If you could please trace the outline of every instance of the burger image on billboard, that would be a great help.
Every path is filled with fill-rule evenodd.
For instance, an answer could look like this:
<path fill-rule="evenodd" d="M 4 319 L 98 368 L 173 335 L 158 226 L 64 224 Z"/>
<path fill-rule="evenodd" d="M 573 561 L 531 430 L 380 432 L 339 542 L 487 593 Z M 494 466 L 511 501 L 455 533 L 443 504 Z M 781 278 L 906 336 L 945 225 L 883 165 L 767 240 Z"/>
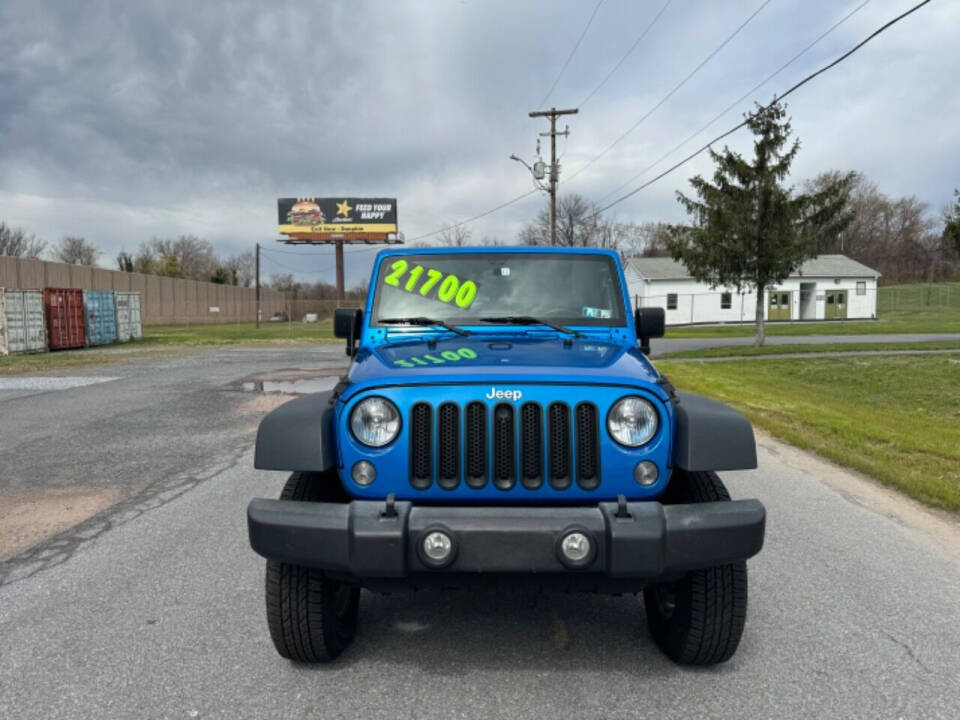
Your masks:
<path fill-rule="evenodd" d="M 289 211 L 287 219 L 289 224 L 296 225 L 304 225 L 308 226 L 316 223 L 323 222 L 325 218 L 318 204 L 312 201 L 306 200 L 296 202 Z"/>

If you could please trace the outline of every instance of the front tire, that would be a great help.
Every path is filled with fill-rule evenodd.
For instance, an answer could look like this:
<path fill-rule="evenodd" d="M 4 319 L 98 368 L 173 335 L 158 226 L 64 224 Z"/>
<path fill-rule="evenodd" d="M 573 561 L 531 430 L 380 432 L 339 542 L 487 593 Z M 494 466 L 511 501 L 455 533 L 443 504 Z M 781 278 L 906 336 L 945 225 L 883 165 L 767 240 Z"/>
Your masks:
<path fill-rule="evenodd" d="M 680 581 L 655 584 L 643 590 L 649 629 L 656 643 L 667 656 L 679 664 L 690 665 L 706 665 L 724 662 L 732 657 L 740 642 L 746 618 L 747 600 L 747 574 L 745 560 L 714 567 L 688 572 Z M 672 504 L 729 501 L 731 497 L 715 472 L 691 472 L 675 470 L 662 502 Z"/>
<path fill-rule="evenodd" d="M 267 619 L 271 638 L 278 653 L 289 660 L 308 663 L 326 662 L 336 658 L 352 641 L 356 633 L 359 601 L 359 588 L 328 578 L 320 570 L 268 560 L 266 570 L 265 594 Z M 286 483 L 280 499 L 312 502 L 335 501 L 343 491 L 335 474 L 321 473 L 294 473 Z"/>

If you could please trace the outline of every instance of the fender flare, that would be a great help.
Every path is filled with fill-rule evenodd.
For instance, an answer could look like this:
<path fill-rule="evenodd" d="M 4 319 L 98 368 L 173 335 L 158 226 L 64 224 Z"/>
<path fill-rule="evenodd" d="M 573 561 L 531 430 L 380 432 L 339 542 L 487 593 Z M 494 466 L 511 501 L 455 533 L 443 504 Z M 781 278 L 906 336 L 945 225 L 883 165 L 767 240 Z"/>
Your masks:
<path fill-rule="evenodd" d="M 749 420 L 737 411 L 722 403 L 702 396 L 689 393 L 676 392 L 677 402 L 674 408 L 676 423 L 673 451 L 673 465 L 688 471 L 718 471 L 752 469 L 757 468 L 756 446 L 753 430 Z"/>
<path fill-rule="evenodd" d="M 261 420 L 256 437 L 254 468 L 268 470 L 307 471 L 323 472 L 336 466 L 336 447 L 333 428 L 334 424 L 334 390 L 306 395 L 287 402 L 269 413 Z"/>

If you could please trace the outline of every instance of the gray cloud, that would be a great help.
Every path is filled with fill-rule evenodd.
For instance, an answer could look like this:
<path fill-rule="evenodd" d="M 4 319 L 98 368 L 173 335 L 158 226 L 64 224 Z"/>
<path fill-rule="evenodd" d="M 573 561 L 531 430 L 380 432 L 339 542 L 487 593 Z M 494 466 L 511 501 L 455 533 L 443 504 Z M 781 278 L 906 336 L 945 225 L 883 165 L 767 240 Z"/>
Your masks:
<path fill-rule="evenodd" d="M 73 3 L 9 0 L 0 9 L 0 217 L 53 241 L 65 233 L 84 234 L 109 254 L 153 236 L 195 231 L 229 253 L 274 240 L 275 197 L 312 194 L 397 195 L 402 229 L 411 237 L 482 211 L 531 188 L 521 168 L 506 159 L 512 151 L 529 158 L 542 124 L 526 117 L 550 85 L 594 6 L 581 2 L 315 2 Z M 960 142 L 960 104 L 953 80 L 960 53 L 952 35 L 960 17 L 957 3 L 933 3 L 791 98 L 790 112 L 804 147 L 796 165 L 795 181 L 827 168 L 861 169 L 889 192 L 915 195 L 937 207 L 950 199 Z M 773 1 L 728 47 L 611 153 L 570 182 L 567 188 L 597 200 L 696 129 L 860 2 Z M 677 0 L 610 82 L 573 119 L 563 161 L 567 178 L 658 101 L 761 2 Z M 558 106 L 580 102 L 633 41 L 661 4 L 607 0 L 551 99 Z M 757 95 L 762 101 L 845 49 L 912 3 L 904 0 L 875 0 Z M 617 217 L 641 221 L 681 217 L 672 195 L 694 172 L 710 173 L 709 161 L 703 157 L 616 209 Z M 473 233 L 511 239 L 543 201 L 535 196 L 472 225 Z M 273 258 L 302 270 L 328 274 L 329 260 L 277 255 Z M 352 279 L 362 276 L 373 253 L 363 253 L 352 261 Z M 713 128 L 714 133 L 737 121 L 751 103 L 745 102 Z M 750 139 L 738 135 L 729 144 L 746 150 Z"/>

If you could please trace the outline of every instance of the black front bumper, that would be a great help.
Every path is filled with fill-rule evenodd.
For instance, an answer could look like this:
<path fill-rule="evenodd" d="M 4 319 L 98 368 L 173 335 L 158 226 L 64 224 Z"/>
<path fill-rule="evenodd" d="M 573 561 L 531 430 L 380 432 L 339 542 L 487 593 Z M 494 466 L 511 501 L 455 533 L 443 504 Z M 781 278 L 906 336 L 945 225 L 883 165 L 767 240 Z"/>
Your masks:
<path fill-rule="evenodd" d="M 390 507 L 381 501 L 355 501 L 343 504 L 254 499 L 247 508 L 251 548 L 268 559 L 315 568 L 358 579 L 403 578 L 430 575 L 496 574 L 525 575 L 586 573 L 614 578 L 650 580 L 680 575 L 687 571 L 747 559 L 759 552 L 764 542 L 765 506 L 755 500 L 665 506 L 655 502 L 602 502 L 594 506 L 570 507 L 422 506 L 400 500 Z M 453 539 L 454 553 L 442 568 L 428 563 L 420 553 L 421 539 L 432 530 L 442 530 Z M 587 563 L 577 565 L 564 561 L 559 542 L 571 531 L 579 531 L 590 537 L 595 551 Z"/>

